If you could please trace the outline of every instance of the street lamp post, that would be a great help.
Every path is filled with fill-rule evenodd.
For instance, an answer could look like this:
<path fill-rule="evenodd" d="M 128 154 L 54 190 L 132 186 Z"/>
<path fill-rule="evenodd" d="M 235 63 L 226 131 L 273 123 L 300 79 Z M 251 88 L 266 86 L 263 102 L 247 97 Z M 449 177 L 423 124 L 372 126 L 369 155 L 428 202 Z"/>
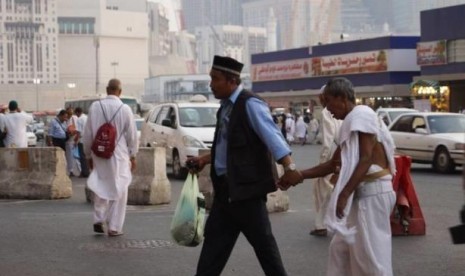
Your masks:
<path fill-rule="evenodd" d="M 34 85 L 35 83 L 36 101 L 36 111 L 39 111 L 39 98 L 38 91 L 39 85 L 41 81 L 39 78 L 34 78 L 33 81 Z"/>
<path fill-rule="evenodd" d="M 67 83 L 67 85 L 68 89 L 72 90 L 72 89 L 76 88 L 76 83 Z M 69 98 L 66 92 L 65 93 L 65 102 L 67 98 Z M 73 98 L 72 95 L 71 98 Z"/>
<path fill-rule="evenodd" d="M 116 78 L 116 68 L 119 64 L 118 62 L 114 61 L 112 62 L 111 63 L 112 68 L 113 66 L 113 70 L 114 76 L 112 77 Z"/>

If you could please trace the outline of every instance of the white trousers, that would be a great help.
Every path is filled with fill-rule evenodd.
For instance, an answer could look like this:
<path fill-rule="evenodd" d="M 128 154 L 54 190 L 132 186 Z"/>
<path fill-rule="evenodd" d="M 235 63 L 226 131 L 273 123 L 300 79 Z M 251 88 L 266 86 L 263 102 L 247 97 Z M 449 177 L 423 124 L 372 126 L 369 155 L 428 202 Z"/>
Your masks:
<path fill-rule="evenodd" d="M 326 177 L 318 178 L 314 181 L 313 190 L 313 195 L 315 211 L 316 212 L 315 217 L 315 229 L 326 229 L 326 225 L 324 223 L 324 219 L 326 212 L 328 203 L 331 196 L 332 191 L 334 187 L 329 180 L 331 176 Z"/>
<path fill-rule="evenodd" d="M 97 194 L 94 193 L 94 223 L 103 223 L 108 225 L 109 230 L 120 232 L 122 232 L 123 227 L 125 219 L 127 203 L 128 194 L 128 190 L 124 189 L 122 193 L 121 197 L 116 200 L 109 200 L 100 198 Z"/>
<path fill-rule="evenodd" d="M 77 159 L 74 158 L 72 151 L 74 147 L 74 142 L 71 137 L 70 140 L 67 141 L 65 146 L 66 148 L 65 156 L 66 158 L 67 166 L 66 164 L 67 170 L 67 174 L 73 173 L 75 176 L 79 176 L 80 174 L 80 165 L 79 167 L 77 163 L 78 163 Z"/>
<path fill-rule="evenodd" d="M 347 244 L 339 234 L 335 234 L 331 242 L 330 247 L 327 276 L 392 276 L 392 237 L 390 225 L 390 215 L 395 203 L 396 197 L 393 191 L 383 193 L 365 197 L 354 198 L 352 208 L 348 218 L 348 222 L 349 226 L 355 226 L 357 230 L 354 244 Z M 379 183 L 368 184 L 371 185 L 379 185 Z"/>

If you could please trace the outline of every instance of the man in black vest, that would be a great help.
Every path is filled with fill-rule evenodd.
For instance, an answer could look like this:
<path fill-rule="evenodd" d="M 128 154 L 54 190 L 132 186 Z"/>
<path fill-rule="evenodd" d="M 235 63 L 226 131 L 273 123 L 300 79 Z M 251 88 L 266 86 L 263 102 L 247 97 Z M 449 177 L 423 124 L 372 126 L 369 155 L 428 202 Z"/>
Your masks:
<path fill-rule="evenodd" d="M 205 238 L 197 269 L 197 276 L 220 275 L 231 253 L 239 234 L 242 232 L 254 249 L 256 255 L 266 275 L 287 275 L 283 266 L 279 250 L 272 232 L 266 205 L 266 198 L 268 193 L 276 191 L 276 187 L 272 169 L 272 157 L 285 167 L 285 176 L 298 182 L 302 182 L 302 177 L 296 169 L 290 155 L 291 151 L 281 132 L 273 121 L 269 108 L 263 100 L 251 92 L 243 89 L 241 84 L 240 75 L 243 64 L 229 57 L 215 56 L 210 74 L 211 80 L 211 89 L 215 97 L 221 100 L 221 107 L 217 114 L 217 122 L 211 154 L 192 158 L 187 161 L 187 166 L 201 171 L 206 164 L 211 164 L 211 178 L 213 183 L 215 198 L 205 228 Z"/>

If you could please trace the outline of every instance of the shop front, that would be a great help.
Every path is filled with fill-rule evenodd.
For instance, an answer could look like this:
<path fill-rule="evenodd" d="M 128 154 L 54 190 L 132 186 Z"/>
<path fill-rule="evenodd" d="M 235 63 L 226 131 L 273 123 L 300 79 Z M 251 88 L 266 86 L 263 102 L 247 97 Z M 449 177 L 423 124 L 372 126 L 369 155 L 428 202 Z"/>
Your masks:
<path fill-rule="evenodd" d="M 411 90 L 412 96 L 417 106 L 421 104 L 421 110 L 426 110 L 446 112 L 459 112 L 465 109 L 465 30 L 463 27 L 463 16 L 465 13 L 465 4 L 455 6 L 425 11 L 421 12 L 421 40 L 417 45 L 416 53 L 417 59 L 417 63 L 421 69 L 421 75 L 414 77 L 414 82 Z"/>
<path fill-rule="evenodd" d="M 303 112 L 307 110 L 311 113 L 320 109 L 318 96 L 321 88 L 329 79 L 336 77 L 346 77 L 353 83 L 358 103 L 368 104 L 375 109 L 381 106 L 386 107 L 400 106 L 409 108 L 413 105 L 411 101 L 410 84 L 415 76 L 419 75 L 419 68 L 416 62 L 415 55 L 416 47 L 419 37 L 398 37 L 391 36 L 362 40 L 345 42 L 266 53 L 252 55 L 251 77 L 253 90 L 266 100 L 272 108 L 284 108 L 290 112 Z"/>

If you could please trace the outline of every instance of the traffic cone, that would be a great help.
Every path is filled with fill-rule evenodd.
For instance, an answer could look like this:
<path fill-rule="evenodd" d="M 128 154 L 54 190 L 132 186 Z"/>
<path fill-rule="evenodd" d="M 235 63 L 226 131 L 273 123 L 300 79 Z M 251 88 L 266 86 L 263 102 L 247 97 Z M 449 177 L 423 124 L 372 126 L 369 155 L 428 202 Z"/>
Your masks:
<path fill-rule="evenodd" d="M 392 235 L 425 235 L 426 229 L 425 221 L 421 210 L 412 179 L 410 174 L 411 160 L 410 156 L 396 156 L 395 159 L 397 172 L 393 179 L 393 188 L 396 193 L 397 201 L 391 216 L 391 225 Z"/>

